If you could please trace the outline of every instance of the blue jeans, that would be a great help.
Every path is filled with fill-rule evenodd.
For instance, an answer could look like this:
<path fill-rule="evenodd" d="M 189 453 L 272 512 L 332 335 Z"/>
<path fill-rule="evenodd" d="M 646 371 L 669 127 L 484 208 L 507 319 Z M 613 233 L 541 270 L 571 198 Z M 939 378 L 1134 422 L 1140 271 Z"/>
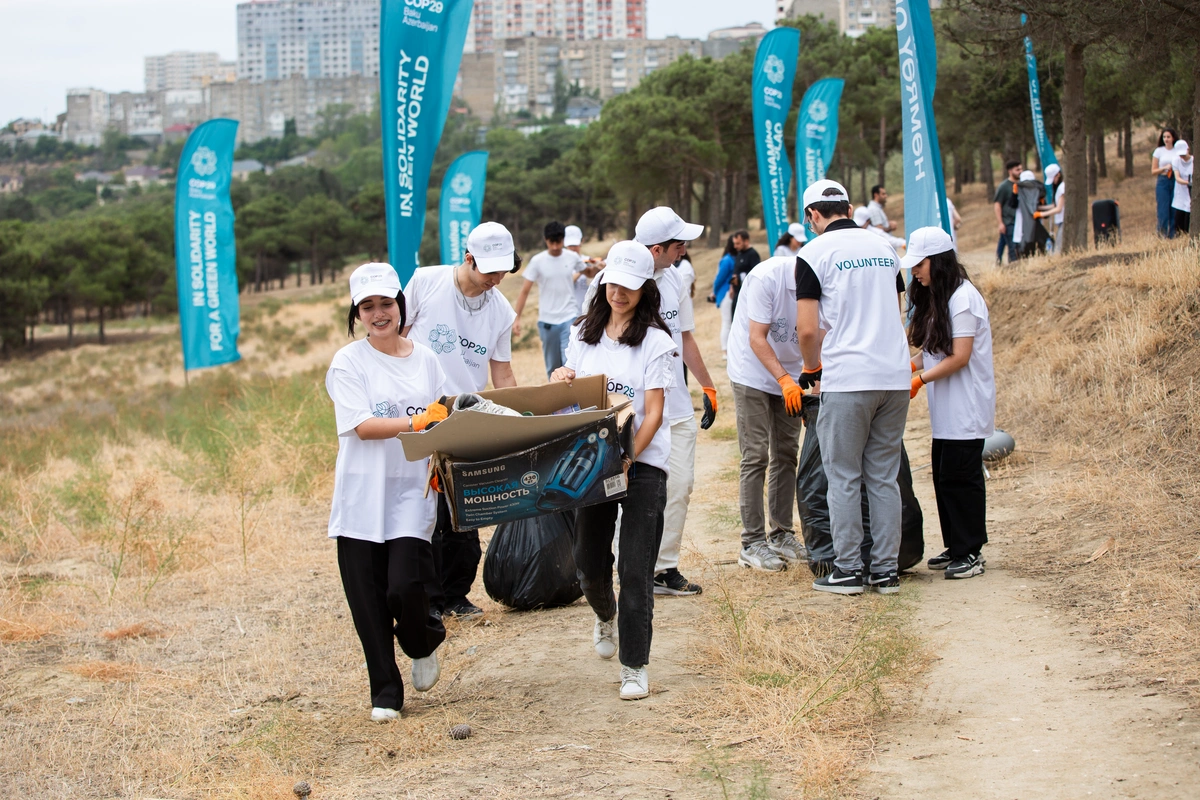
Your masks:
<path fill-rule="evenodd" d="M 1006 225 L 1006 233 L 1000 235 L 996 251 L 996 255 L 997 265 L 1002 262 L 1004 253 L 1007 251 L 1009 264 L 1014 263 L 1018 259 L 1017 249 L 1012 240 L 1012 229 L 1016 222 Z"/>
<path fill-rule="evenodd" d="M 556 324 L 545 323 L 540 321 L 537 324 L 539 336 L 541 340 L 546 371 L 548 376 L 556 369 L 564 365 L 572 320 Z"/>
<path fill-rule="evenodd" d="M 1157 225 L 1157 233 L 1168 238 L 1173 238 L 1175 234 L 1175 224 L 1174 211 L 1171 206 L 1173 198 L 1175 182 L 1173 177 L 1158 175 L 1156 185 Z"/>

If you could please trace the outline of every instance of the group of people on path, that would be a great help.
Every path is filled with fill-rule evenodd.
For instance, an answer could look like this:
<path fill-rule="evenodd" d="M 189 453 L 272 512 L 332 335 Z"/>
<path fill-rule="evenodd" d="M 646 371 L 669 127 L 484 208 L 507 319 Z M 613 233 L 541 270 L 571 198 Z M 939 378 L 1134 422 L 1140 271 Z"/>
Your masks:
<path fill-rule="evenodd" d="M 510 352 L 530 290 L 538 286 L 538 326 L 548 378 L 555 382 L 602 374 L 631 399 L 634 416 L 633 450 L 625 458 L 626 495 L 576 515 L 574 558 L 583 594 L 594 613 L 591 642 L 599 658 L 620 657 L 622 700 L 648 697 L 654 595 L 697 596 L 703 589 L 679 572 L 679 551 L 693 488 L 698 431 L 712 426 L 718 411 L 717 393 L 694 334 L 693 274 L 686 249 L 704 230 L 663 206 L 642 215 L 633 240 L 617 242 L 600 263 L 578 254 L 581 235 L 554 221 L 545 227 L 546 250 L 530 259 L 515 309 L 496 287 L 523 264 L 508 229 L 486 221 L 469 234 L 463 264 L 419 268 L 403 291 L 390 264 L 364 264 L 350 278 L 349 336 L 361 324 L 368 333 L 336 353 L 325 382 L 335 408 L 339 447 L 329 528 L 352 617 L 366 657 L 374 720 L 396 719 L 405 695 L 394 643 L 412 660 L 411 686 L 426 692 L 440 677 L 437 649 L 446 637 L 443 617 L 481 614 L 469 596 L 482 554 L 478 531 L 454 531 L 445 495 L 427 490 L 428 463 L 407 461 L 397 438 L 447 418 L 446 396 L 516 385 Z M 745 230 L 733 234 L 719 305 L 730 305 L 727 341 L 741 460 L 739 492 L 743 528 L 740 564 L 770 572 L 807 557 L 792 524 L 802 394 L 807 389 L 822 405 L 816 429 L 828 478 L 835 561 L 815 567 L 814 590 L 846 594 L 898 592 L 900 446 L 910 399 L 927 384 L 934 432 L 934 477 L 947 552 L 928 563 L 951 577 L 970 577 L 983 571 L 981 548 L 986 541 L 981 446 L 991 431 L 995 397 L 986 306 L 957 261 L 949 235 L 936 228 L 914 232 L 903 261 L 888 238 L 854 222 L 845 189 L 823 180 L 803 194 L 804 218 L 816 238 L 761 262 Z M 912 325 L 904 332 L 902 265 L 911 268 L 914 282 L 907 292 Z M 862 559 L 864 492 L 870 503 L 870 564 Z M 697 424 L 687 377 L 700 384 L 703 412 Z"/>
<path fill-rule="evenodd" d="M 1160 134 L 1156 147 L 1152 154 L 1151 173 L 1156 176 L 1157 233 L 1167 238 L 1173 238 L 1178 231 L 1190 235 L 1191 191 L 1194 163 L 1189 144 L 1180 138 L 1174 129 L 1166 128 Z"/>

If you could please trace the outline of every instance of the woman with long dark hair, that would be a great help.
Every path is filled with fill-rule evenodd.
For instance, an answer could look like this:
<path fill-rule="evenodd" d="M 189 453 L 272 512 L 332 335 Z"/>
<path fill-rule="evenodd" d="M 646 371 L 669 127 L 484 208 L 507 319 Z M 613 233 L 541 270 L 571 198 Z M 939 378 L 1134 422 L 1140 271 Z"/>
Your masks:
<path fill-rule="evenodd" d="M 1177 132 L 1171 128 L 1164 128 L 1159 137 L 1157 146 L 1153 152 L 1151 173 L 1157 177 L 1156 184 L 1157 226 L 1158 234 L 1173 239 L 1175 232 L 1174 214 L 1172 208 L 1175 183 L 1174 172 L 1172 167 L 1175 155 L 1173 151 L 1174 144 L 1179 138 Z"/>
<path fill-rule="evenodd" d="M 989 315 L 986 304 L 958 261 L 950 236 L 940 228 L 927 227 L 913 232 L 902 265 L 912 270 L 913 280 L 907 292 L 910 312 L 909 344 L 919 351 L 913 358 L 913 371 L 925 370 L 912 378 L 910 397 L 915 398 L 921 387 L 926 385 L 932 434 L 932 476 L 946 552 L 928 561 L 928 568 L 945 570 L 946 579 L 963 579 L 983 574 L 985 562 L 980 551 L 986 541 L 986 494 L 982 463 L 984 440 L 994 432 L 995 388 Z"/>
<path fill-rule="evenodd" d="M 727 240 L 714 280 L 712 298 L 717 305 L 721 313 L 721 326 L 720 341 L 722 352 L 724 357 L 727 351 L 727 345 L 732 323 L 733 294 L 731 282 L 734 273 L 735 257 L 737 252 L 732 234 Z"/>
<path fill-rule="evenodd" d="M 598 287 L 585 314 L 574 325 L 568 347 L 566 365 L 553 372 L 551 381 L 573 381 L 577 376 L 606 375 L 608 392 L 630 398 L 635 415 L 634 453 L 626 459 L 626 495 L 623 499 L 592 506 L 577 515 L 574 555 L 583 594 L 596 615 L 592 640 L 598 656 L 608 660 L 619 651 L 622 666 L 620 696 L 625 701 L 649 696 L 647 668 L 652 634 L 654 571 L 662 537 L 671 444 L 670 427 L 664 416 L 666 394 L 674 385 L 675 343 L 659 313 L 660 301 L 651 250 L 634 241 L 622 241 L 610 248 Z M 619 601 L 614 595 L 612 539 L 619 505 L 621 512 L 617 569 L 621 585 Z"/>

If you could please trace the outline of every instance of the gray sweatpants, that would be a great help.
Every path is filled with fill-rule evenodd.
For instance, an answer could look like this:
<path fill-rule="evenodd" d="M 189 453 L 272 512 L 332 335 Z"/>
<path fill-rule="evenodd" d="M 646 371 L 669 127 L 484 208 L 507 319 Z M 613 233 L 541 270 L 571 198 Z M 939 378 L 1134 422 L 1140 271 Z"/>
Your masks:
<path fill-rule="evenodd" d="M 861 549 L 863 538 L 861 495 L 864 485 L 870 506 L 870 525 L 873 542 L 871 553 L 872 573 L 886 573 L 896 570 L 901 536 L 901 501 L 897 480 L 901 459 L 901 446 L 909 403 L 908 390 L 851 392 L 822 392 L 816 430 L 829 486 L 827 495 L 836 566 L 845 573 L 862 569 Z"/>

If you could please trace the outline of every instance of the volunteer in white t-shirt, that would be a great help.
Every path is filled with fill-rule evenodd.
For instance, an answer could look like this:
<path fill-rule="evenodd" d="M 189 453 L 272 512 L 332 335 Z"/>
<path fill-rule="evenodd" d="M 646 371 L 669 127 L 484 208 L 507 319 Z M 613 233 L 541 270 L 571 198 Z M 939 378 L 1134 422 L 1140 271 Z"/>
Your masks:
<path fill-rule="evenodd" d="M 854 209 L 852 218 L 855 224 L 864 229 L 878 236 L 887 242 L 894 248 L 898 250 L 905 247 L 905 240 L 899 237 L 894 236 L 883 229 L 872 224 L 870 212 L 866 207 L 859 207 Z"/>
<path fill-rule="evenodd" d="M 797 383 L 804 389 L 820 381 L 821 404 L 816 429 L 829 486 L 827 494 L 835 556 L 834 571 L 814 581 L 813 589 L 841 594 L 861 594 L 865 586 L 882 594 L 898 593 L 898 556 L 900 543 L 901 501 L 897 481 L 901 460 L 901 446 L 909 402 L 910 372 L 907 344 L 896 293 L 904 291 L 897 253 L 887 242 L 855 225 L 849 216 L 849 197 L 843 186 L 828 179 L 809 185 L 803 196 L 804 213 L 819 236 L 801 249 L 796 268 L 797 330 L 805 366 Z M 861 500 L 864 486 L 869 502 L 872 543 L 869 572 L 865 577 L 861 549 L 863 534 Z"/>
<path fill-rule="evenodd" d="M 1190 232 L 1191 187 L 1194 168 L 1194 160 L 1187 142 L 1179 139 L 1175 144 L 1174 149 L 1175 157 L 1173 163 L 1173 171 L 1176 183 L 1174 189 L 1172 208 L 1174 215 L 1175 230 L 1186 234 Z"/>
<path fill-rule="evenodd" d="M 473 229 L 467 238 L 467 251 L 462 264 L 417 268 L 405 292 L 408 311 L 408 326 L 403 334 L 433 350 L 446 375 L 446 395 L 479 392 L 486 388 L 490 374 L 494 389 L 517 385 L 511 365 L 511 333 L 516 314 L 498 287 L 504 276 L 519 269 L 521 263 L 509 231 L 498 222 L 486 222 Z M 473 616 L 483 613 L 468 597 L 482 554 L 478 530 L 455 531 L 446 498 L 439 494 L 436 526 L 433 538 L 434 558 L 442 592 L 432 597 L 435 610 L 457 616 Z"/>
<path fill-rule="evenodd" d="M 806 232 L 802 223 L 791 223 L 777 242 L 772 255 L 776 257 L 795 257 L 806 240 Z"/>
<path fill-rule="evenodd" d="M 578 254 L 564 248 L 565 228 L 560 222 L 552 221 L 544 227 L 544 237 L 548 249 L 533 256 L 524 274 L 525 281 L 515 305 L 517 319 L 513 327 L 513 336 L 520 337 L 520 319 L 533 284 L 538 285 L 538 332 L 542 343 L 545 368 L 548 376 L 564 362 L 571 324 L 580 314 L 574 286 L 575 275 L 582 263 Z"/>
<path fill-rule="evenodd" d="M 569 381 L 591 375 L 607 375 L 609 392 L 630 398 L 635 415 L 633 460 L 626 459 L 627 494 L 623 499 L 588 507 L 576 516 L 574 557 L 584 595 L 595 614 L 593 641 L 598 656 L 608 660 L 618 651 L 614 622 L 619 632 L 621 672 L 620 698 L 630 700 L 647 697 L 654 597 L 654 565 L 662 535 L 672 440 L 665 414 L 675 381 L 676 345 L 659 313 L 658 285 L 654 282 L 654 259 L 648 248 L 634 241 L 623 241 L 610 248 L 605 269 L 600 276 L 600 289 L 590 301 L 587 313 L 573 329 L 566 365 L 553 373 L 552 381 Z M 621 585 L 620 599 L 614 598 L 612 540 L 619 505 L 621 512 L 617 569 Z"/>
<path fill-rule="evenodd" d="M 582 314 L 586 312 L 585 302 L 590 282 L 603 265 L 603 260 L 584 255 L 581 249 L 583 237 L 582 231 L 578 226 L 569 225 L 565 227 L 564 242 L 565 249 L 574 253 L 580 258 L 580 262 L 572 276 L 575 298 L 578 305 L 578 313 Z"/>
<path fill-rule="evenodd" d="M 1034 216 L 1041 219 L 1044 224 L 1049 220 L 1049 231 L 1054 241 L 1053 249 L 1057 249 L 1065 210 L 1065 182 L 1061 167 L 1057 164 L 1050 164 L 1044 168 L 1044 182 L 1054 187 L 1053 192 L 1054 203 L 1041 206 Z"/>
<path fill-rule="evenodd" d="M 794 532 L 793 515 L 800 430 L 801 392 L 795 381 L 804 368 L 796 331 L 795 273 L 796 257 L 773 257 L 762 262 L 746 275 L 730 332 L 727 371 L 733 389 L 740 456 L 739 503 L 743 528 L 738 564 L 765 571 L 785 570 L 785 561 L 798 562 L 807 556 Z M 764 519 L 763 498 L 764 482 L 767 489 L 768 519 Z"/>
<path fill-rule="evenodd" d="M 434 354 L 401 335 L 406 322 L 405 299 L 395 270 L 389 264 L 371 263 L 359 267 L 350 276 L 351 304 L 347 331 L 352 338 L 357 321 L 365 326 L 368 337 L 345 346 L 334 356 L 325 383 L 334 406 L 339 445 L 328 534 L 336 540 L 339 568 L 350 611 L 364 651 L 373 706 L 373 721 L 397 720 L 405 696 L 394 652 L 394 641 L 412 661 L 412 681 L 415 689 L 425 692 L 437 682 L 440 673 L 436 650 L 446 635 L 440 616 L 432 611 L 426 586 L 435 578 L 431 543 L 436 514 L 435 496 L 426 494 L 428 461 L 408 462 L 396 437 L 399 433 L 424 430 L 428 424 L 445 419 L 448 410 L 436 400 L 445 392 L 445 376 Z"/>
<path fill-rule="evenodd" d="M 915 397 L 922 386 L 926 386 L 932 434 L 932 474 L 945 552 L 929 561 L 930 569 L 944 569 L 946 579 L 970 578 L 985 572 L 981 548 L 986 542 L 986 492 L 982 466 L 984 440 L 993 434 L 996 394 L 992 358 L 992 340 L 987 305 L 956 258 L 949 236 L 940 228 L 926 227 L 913 232 L 902 266 L 912 270 L 913 281 L 908 293 L 910 313 L 909 343 L 920 351 L 911 363 L 914 370 L 925 370 L 911 379 L 910 397 Z"/>
<path fill-rule="evenodd" d="M 1160 133 L 1157 145 L 1152 154 L 1151 174 L 1156 175 L 1157 230 L 1159 234 L 1172 239 L 1175 233 L 1174 218 L 1171 207 L 1173 200 L 1175 183 L 1173 174 L 1174 146 L 1179 137 L 1174 129 L 1166 128 Z"/>

